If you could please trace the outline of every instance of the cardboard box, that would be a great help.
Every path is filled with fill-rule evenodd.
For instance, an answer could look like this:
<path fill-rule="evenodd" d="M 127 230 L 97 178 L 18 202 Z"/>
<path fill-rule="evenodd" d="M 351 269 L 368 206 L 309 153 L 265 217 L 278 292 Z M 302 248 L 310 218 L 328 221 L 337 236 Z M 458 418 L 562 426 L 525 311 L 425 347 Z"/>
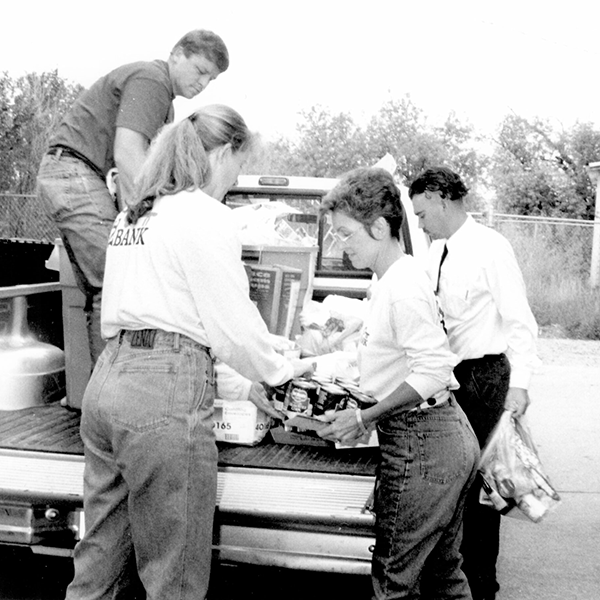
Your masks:
<path fill-rule="evenodd" d="M 314 277 L 318 246 L 274 246 L 244 245 L 242 251 L 242 258 L 246 264 L 277 265 L 284 265 L 301 271 L 300 287 L 295 314 L 293 320 L 290 335 L 290 339 L 301 333 L 299 320 L 299 316 L 306 302 L 312 299 Z"/>
<path fill-rule="evenodd" d="M 246 271 L 248 275 L 251 299 L 256 305 L 268 328 L 271 333 L 282 336 L 289 339 L 295 324 L 302 308 L 301 303 L 301 285 L 303 274 L 301 269 L 284 265 L 269 265 L 245 263 Z"/>
<path fill-rule="evenodd" d="M 251 300 L 255 303 L 268 328 L 269 332 L 276 333 L 278 320 L 282 282 L 282 271 L 277 267 L 269 265 L 246 264 L 245 266 L 249 277 L 250 295 Z"/>
<path fill-rule="evenodd" d="M 243 401 L 215 399 L 214 406 L 214 429 L 216 441 L 242 445 L 254 445 L 260 442 L 270 429 L 271 419 L 267 414 L 260 410 L 251 401 Z"/>
<path fill-rule="evenodd" d="M 300 269 L 283 265 L 276 265 L 281 271 L 281 281 L 280 298 L 277 325 L 275 333 L 289 339 L 297 316 L 301 310 L 300 297 L 302 274 L 302 270 Z"/>

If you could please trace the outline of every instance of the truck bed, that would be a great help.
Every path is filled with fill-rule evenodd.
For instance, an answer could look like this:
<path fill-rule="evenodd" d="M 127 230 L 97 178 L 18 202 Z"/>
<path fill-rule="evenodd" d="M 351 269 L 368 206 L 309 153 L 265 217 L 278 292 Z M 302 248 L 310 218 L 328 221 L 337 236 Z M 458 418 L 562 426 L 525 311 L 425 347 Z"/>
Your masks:
<path fill-rule="evenodd" d="M 277 444 L 268 436 L 256 446 L 231 445 L 219 442 L 219 467 L 241 467 L 271 469 L 370 476 L 374 476 L 377 462 L 377 450 L 370 448 L 355 450 L 338 450 L 331 448 L 282 444 Z M 0 448 L 21 451 L 43 452 L 61 454 L 83 455 L 83 444 L 79 434 L 80 412 L 64 407 L 58 401 L 42 406 L 15 411 L 0 411 Z"/>
<path fill-rule="evenodd" d="M 220 561 L 348 573 L 369 573 L 373 538 L 373 516 L 367 509 L 373 489 L 378 453 L 377 449 L 343 450 L 309 446 L 277 444 L 268 436 L 254 447 L 219 444 L 219 471 L 214 551 Z M 0 515 L 0 541 L 29 544 L 34 550 L 55 553 L 54 530 L 44 519 L 49 508 L 64 512 L 65 504 L 80 514 L 83 503 L 83 446 L 79 433 L 80 413 L 55 402 L 43 406 L 16 411 L 0 411 Z M 84 525 L 77 523 L 73 528 L 79 536 Z M 25 522 L 24 510 L 30 511 Z"/>

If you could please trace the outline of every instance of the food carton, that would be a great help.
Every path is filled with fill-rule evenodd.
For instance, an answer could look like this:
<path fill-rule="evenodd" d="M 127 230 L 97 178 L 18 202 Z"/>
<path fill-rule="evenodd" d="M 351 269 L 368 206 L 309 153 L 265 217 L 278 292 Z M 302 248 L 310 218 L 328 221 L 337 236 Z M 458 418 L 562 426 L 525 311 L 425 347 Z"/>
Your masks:
<path fill-rule="evenodd" d="M 229 400 L 215 399 L 214 406 L 214 430 L 217 442 L 223 442 L 251 446 L 259 443 L 270 429 L 271 419 L 267 414 L 260 410 L 251 401 Z"/>

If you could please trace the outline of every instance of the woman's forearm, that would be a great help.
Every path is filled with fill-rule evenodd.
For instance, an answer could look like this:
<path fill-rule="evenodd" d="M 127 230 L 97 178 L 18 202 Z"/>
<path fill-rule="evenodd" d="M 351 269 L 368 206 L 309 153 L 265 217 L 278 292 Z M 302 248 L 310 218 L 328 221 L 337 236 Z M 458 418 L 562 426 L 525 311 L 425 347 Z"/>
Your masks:
<path fill-rule="evenodd" d="M 401 412 L 409 410 L 421 404 L 424 400 L 412 386 L 406 382 L 402 382 L 398 388 L 388 396 L 374 405 L 361 411 L 362 420 L 366 427 L 372 426 L 379 420 L 395 412 Z"/>

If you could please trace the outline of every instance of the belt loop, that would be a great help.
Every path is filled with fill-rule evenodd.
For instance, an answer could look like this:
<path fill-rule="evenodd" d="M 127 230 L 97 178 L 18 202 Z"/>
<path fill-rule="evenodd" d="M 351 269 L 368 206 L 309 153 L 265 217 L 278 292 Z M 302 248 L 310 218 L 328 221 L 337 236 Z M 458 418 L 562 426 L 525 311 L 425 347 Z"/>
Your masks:
<path fill-rule="evenodd" d="M 174 333 L 173 342 L 173 347 L 175 352 L 179 352 L 180 350 L 180 340 L 181 334 L 177 332 Z"/>

